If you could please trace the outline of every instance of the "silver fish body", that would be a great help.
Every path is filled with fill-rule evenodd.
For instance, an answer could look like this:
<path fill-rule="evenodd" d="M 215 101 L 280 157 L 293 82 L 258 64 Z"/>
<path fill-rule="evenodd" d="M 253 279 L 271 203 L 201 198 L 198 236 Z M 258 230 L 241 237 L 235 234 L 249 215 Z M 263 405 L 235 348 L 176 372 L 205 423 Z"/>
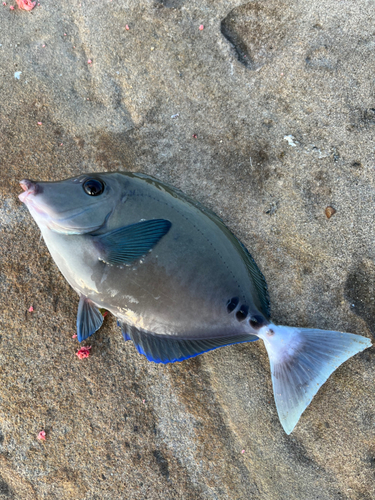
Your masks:
<path fill-rule="evenodd" d="M 132 339 L 138 350 L 150 360 L 164 363 L 182 360 L 220 346 L 263 339 L 269 354 L 277 409 L 284 428 L 289 434 L 316 392 L 336 367 L 349 357 L 372 344 L 366 338 L 350 334 L 277 326 L 270 323 L 270 307 L 265 279 L 246 249 L 217 216 L 175 189 L 147 175 L 130 173 L 86 174 L 59 182 L 20 181 L 25 192 L 20 195 L 39 226 L 50 253 L 64 276 L 80 297 L 77 326 L 79 340 L 84 340 L 101 326 L 102 318 L 98 308 L 106 308 L 118 318 L 126 341 Z"/>
<path fill-rule="evenodd" d="M 262 305 L 256 285 L 260 282 L 266 295 L 266 282 L 254 263 L 255 283 L 246 263 L 246 251 L 216 215 L 195 204 L 183 195 L 156 180 L 141 174 L 105 173 L 106 187 L 111 189 L 111 202 L 106 210 L 92 213 L 88 219 L 90 234 L 71 234 L 73 223 L 67 226 L 68 235 L 64 233 L 63 220 L 59 221 L 59 232 L 55 232 L 53 222 L 40 226 L 45 241 L 51 254 L 65 278 L 76 291 L 92 300 L 98 307 L 107 309 L 118 318 L 132 325 L 160 335 L 176 335 L 182 338 L 195 338 L 256 333 L 249 323 L 253 316 L 263 316 L 264 323 L 268 305 L 263 299 L 265 311 L 261 313 Z M 100 259 L 100 252 L 92 243 L 92 226 L 96 235 L 104 234 L 118 228 L 151 219 L 165 219 L 171 222 L 171 229 L 150 252 L 131 263 L 118 266 L 108 265 Z M 38 183 L 40 191 L 54 190 L 58 185 L 69 196 L 74 197 L 74 190 L 78 188 L 79 197 L 87 198 L 80 185 L 87 178 L 83 176 L 76 179 L 65 181 L 65 186 L 58 183 Z M 249 309 L 245 320 L 238 321 L 236 313 L 242 304 Z M 238 309 L 228 314 L 227 303 L 237 296 L 239 300 Z M 74 222 L 76 232 L 83 230 L 78 225 L 83 214 L 79 214 Z M 123 187 L 117 192 L 111 185 Z"/>

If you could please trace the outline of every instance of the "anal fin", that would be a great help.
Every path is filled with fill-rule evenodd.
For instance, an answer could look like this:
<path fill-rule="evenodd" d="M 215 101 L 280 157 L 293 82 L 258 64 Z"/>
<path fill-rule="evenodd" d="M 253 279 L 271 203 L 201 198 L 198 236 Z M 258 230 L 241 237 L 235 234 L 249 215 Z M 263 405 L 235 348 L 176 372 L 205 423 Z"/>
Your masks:
<path fill-rule="evenodd" d="M 257 336 L 246 334 L 218 338 L 188 339 L 182 339 L 175 336 L 158 335 L 123 323 L 121 323 L 122 332 L 125 340 L 132 340 L 139 353 L 144 355 L 150 361 L 163 364 L 176 362 L 184 360 L 214 349 L 232 344 L 248 342 L 258 340 Z"/>

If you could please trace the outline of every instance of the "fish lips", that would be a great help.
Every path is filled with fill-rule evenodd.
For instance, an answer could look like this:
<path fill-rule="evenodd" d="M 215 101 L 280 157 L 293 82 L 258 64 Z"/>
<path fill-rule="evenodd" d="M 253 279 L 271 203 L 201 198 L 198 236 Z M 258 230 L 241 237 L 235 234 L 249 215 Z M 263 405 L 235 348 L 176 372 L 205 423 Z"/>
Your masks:
<path fill-rule="evenodd" d="M 25 203 L 28 196 L 32 194 L 35 195 L 42 192 L 43 191 L 42 187 L 35 182 L 27 179 L 22 179 L 19 183 L 24 192 L 19 195 L 19 197 L 20 201 Z"/>
<path fill-rule="evenodd" d="M 43 193 L 43 187 L 39 184 L 33 181 L 26 179 L 24 179 L 19 182 L 24 192 L 18 196 L 19 200 L 26 205 L 30 213 L 39 226 L 42 225 L 55 232 L 68 235 L 80 235 L 90 233 L 98 230 L 104 226 L 112 212 L 112 210 L 106 215 L 103 221 L 99 225 L 81 227 L 78 225 L 74 225 L 74 219 L 91 210 L 91 207 L 87 207 L 77 213 L 74 209 L 67 212 L 63 218 L 58 218 L 48 210 L 48 206 L 37 203 L 36 196 Z"/>

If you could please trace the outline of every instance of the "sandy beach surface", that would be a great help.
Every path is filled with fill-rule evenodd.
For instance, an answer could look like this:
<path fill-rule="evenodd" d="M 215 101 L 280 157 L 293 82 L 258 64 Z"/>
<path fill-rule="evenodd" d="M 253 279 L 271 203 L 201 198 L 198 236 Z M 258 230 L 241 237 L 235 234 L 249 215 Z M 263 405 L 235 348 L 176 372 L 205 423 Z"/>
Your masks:
<path fill-rule="evenodd" d="M 372 0 L 270 0 L 249 2 L 216 0 L 68 0 L 61 2 L 42 0 L 30 11 L 21 10 L 13 0 L 0 5 L 0 499 L 93 500 L 375 500 L 375 356 L 370 348 L 342 365 L 323 386 L 289 437 L 279 423 L 273 398 L 268 356 L 261 341 L 218 349 L 182 363 L 166 366 L 149 363 L 122 335 L 112 315 L 86 345 L 92 345 L 90 358 L 80 360 L 76 355 L 78 343 L 74 336 L 78 298 L 58 271 L 26 207 L 19 202 L 19 179 L 59 180 L 79 173 L 124 170 L 148 173 L 179 188 L 217 213 L 248 248 L 268 281 L 274 323 L 346 331 L 370 337 L 375 334 L 375 240 L 374 217 L 375 191 L 375 14 Z M 46 440 L 36 439 L 40 430 L 46 431 Z M 329 219 L 325 213 L 328 206 L 336 211 Z"/>

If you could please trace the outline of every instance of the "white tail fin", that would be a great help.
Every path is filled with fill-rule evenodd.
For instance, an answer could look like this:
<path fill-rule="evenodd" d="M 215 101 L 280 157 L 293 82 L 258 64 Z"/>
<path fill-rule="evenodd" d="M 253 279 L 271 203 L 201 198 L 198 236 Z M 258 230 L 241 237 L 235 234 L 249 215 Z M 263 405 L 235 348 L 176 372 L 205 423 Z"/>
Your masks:
<path fill-rule="evenodd" d="M 372 345 L 369 339 L 358 335 L 333 331 L 278 326 L 271 324 L 261 328 L 258 332 L 258 336 L 264 341 L 269 357 L 275 401 L 280 421 L 286 433 L 290 434 L 301 416 L 321 386 L 335 370 L 350 357 Z"/>

